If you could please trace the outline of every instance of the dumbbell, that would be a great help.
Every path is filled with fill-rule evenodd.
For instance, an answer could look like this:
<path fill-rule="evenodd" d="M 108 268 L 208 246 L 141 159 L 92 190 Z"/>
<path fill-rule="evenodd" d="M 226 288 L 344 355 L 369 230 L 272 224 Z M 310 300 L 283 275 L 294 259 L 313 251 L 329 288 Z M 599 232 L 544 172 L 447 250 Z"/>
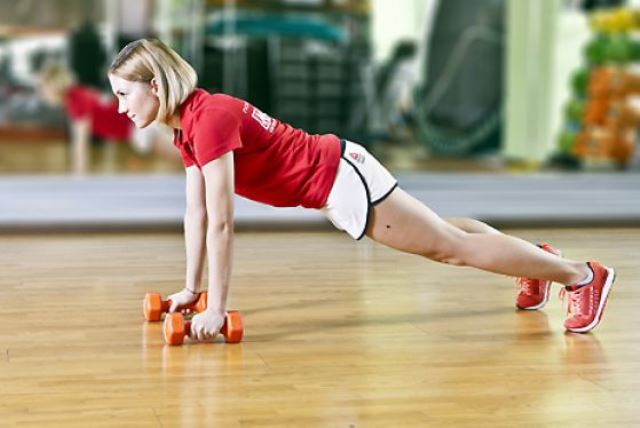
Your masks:
<path fill-rule="evenodd" d="M 173 346 L 180 345 L 184 342 L 185 336 L 189 336 L 191 331 L 191 321 L 185 321 L 184 316 L 180 313 L 168 313 L 164 320 L 163 331 L 166 344 Z M 225 343 L 237 343 L 241 341 L 243 336 L 243 324 L 240 312 L 233 310 L 227 312 L 223 326 L 220 332 L 225 338 Z"/>
<path fill-rule="evenodd" d="M 144 316 L 147 321 L 160 321 L 162 314 L 168 312 L 171 305 L 171 300 L 163 300 L 160 294 L 156 292 L 151 292 L 146 294 L 143 303 L 143 310 Z M 207 291 L 201 293 L 197 300 L 193 303 L 184 307 L 179 308 L 181 309 L 188 309 L 197 312 L 201 312 L 205 310 L 207 306 Z"/>

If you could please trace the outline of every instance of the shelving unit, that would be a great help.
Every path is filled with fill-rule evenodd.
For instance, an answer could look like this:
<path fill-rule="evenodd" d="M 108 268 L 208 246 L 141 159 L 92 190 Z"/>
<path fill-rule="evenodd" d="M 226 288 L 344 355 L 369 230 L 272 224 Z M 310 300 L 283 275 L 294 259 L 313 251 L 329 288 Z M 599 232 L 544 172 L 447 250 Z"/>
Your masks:
<path fill-rule="evenodd" d="M 345 138 L 357 139 L 366 145 L 367 124 L 368 116 L 363 72 L 370 63 L 369 19 L 370 5 L 368 0 L 340 2 L 324 0 L 311 4 L 307 2 L 298 4 L 280 1 L 237 1 L 232 4 L 221 0 L 207 1 L 207 17 L 205 27 L 205 57 L 202 84 L 209 89 L 220 91 L 246 99 L 280 120 L 313 133 L 336 133 Z"/>
<path fill-rule="evenodd" d="M 640 42 L 638 38 L 640 27 L 640 11 L 628 7 L 595 12 L 589 16 L 592 38 L 584 47 L 584 65 L 573 74 L 571 81 L 572 94 L 565 108 L 564 127 L 558 138 L 558 150 L 561 155 L 577 160 L 584 167 L 627 167 L 631 163 L 636 149 L 637 129 L 640 119 Z"/>

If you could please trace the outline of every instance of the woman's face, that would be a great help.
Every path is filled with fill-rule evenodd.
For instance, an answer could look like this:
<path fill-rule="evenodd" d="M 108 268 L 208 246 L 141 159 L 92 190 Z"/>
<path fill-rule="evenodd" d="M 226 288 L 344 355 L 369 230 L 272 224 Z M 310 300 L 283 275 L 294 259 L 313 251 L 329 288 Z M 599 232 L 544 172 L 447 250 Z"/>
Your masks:
<path fill-rule="evenodd" d="M 118 100 L 118 109 L 119 113 L 126 114 L 134 123 L 137 128 L 145 128 L 156 119 L 159 108 L 159 100 L 157 94 L 157 88 L 154 81 L 149 83 L 129 81 L 109 73 L 109 79 L 112 89 Z"/>

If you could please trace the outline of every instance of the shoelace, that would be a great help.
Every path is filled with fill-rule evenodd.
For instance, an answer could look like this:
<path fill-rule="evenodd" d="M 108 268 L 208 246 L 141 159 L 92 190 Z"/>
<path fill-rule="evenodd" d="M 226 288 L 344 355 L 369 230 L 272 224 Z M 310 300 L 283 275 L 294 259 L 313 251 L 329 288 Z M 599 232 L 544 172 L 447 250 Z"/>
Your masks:
<path fill-rule="evenodd" d="M 539 293 L 539 280 L 524 277 L 520 277 L 516 279 L 516 286 L 527 295 L 533 295 Z"/>
<path fill-rule="evenodd" d="M 567 314 L 575 315 L 588 313 L 591 307 L 590 298 L 592 294 L 588 292 L 587 287 L 582 287 L 574 291 L 567 291 L 565 287 L 562 287 L 559 292 L 558 296 L 564 304 L 565 297 L 568 295 Z"/>

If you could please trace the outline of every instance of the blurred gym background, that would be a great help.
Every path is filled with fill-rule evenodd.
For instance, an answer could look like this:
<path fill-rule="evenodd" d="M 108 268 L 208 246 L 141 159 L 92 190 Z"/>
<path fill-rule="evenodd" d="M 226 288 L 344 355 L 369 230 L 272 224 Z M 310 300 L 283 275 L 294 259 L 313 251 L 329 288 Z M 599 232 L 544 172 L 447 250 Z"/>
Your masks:
<path fill-rule="evenodd" d="M 114 54 L 128 42 L 143 37 L 161 37 L 196 67 L 202 87 L 244 98 L 277 118 L 313 133 L 331 133 L 362 143 L 399 177 L 401 185 L 444 215 L 468 215 L 495 222 L 628 224 L 639 222 L 637 131 L 640 107 L 640 1 L 550 0 L 79 0 L 5 0 L 0 3 L 0 228 L 8 231 L 32 228 L 133 227 L 179 227 L 182 218 L 184 181 L 182 167 L 166 129 L 145 144 L 92 137 L 80 170 L 72 159 L 70 120 L 63 107 L 49 104 L 38 89 L 41 70 L 54 63 L 69 68 L 78 84 L 96 89 L 106 101 L 111 97 L 105 72 Z M 317 214 L 296 209 L 277 211 L 239 199 L 235 208 L 239 224 L 322 224 Z"/>

